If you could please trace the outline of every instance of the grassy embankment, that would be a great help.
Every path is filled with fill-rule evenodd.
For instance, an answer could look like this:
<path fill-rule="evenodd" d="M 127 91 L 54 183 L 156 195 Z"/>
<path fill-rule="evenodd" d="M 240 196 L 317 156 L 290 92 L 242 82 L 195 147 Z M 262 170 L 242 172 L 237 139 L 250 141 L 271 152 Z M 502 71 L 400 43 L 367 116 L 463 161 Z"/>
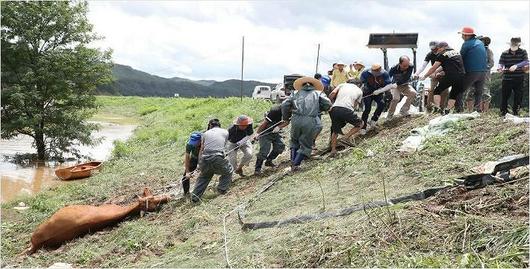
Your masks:
<path fill-rule="evenodd" d="M 253 197 L 255 192 L 268 182 L 268 177 L 236 179 L 227 196 L 217 196 L 211 189 L 205 196 L 205 202 L 197 206 L 180 201 L 173 201 L 143 218 L 132 218 L 112 228 L 74 240 L 56 251 L 41 250 L 32 257 L 15 258 L 16 254 L 27 247 L 32 229 L 61 207 L 70 204 L 99 204 L 109 200 L 131 201 L 144 185 L 156 189 L 177 181 L 181 172 L 183 146 L 190 131 L 202 129 L 210 117 L 219 117 L 225 125 L 238 114 L 246 113 L 258 120 L 270 104 L 246 99 L 241 104 L 238 99 L 177 99 L 100 97 L 103 113 L 133 115 L 141 124 L 131 141 L 117 145 L 114 158 L 107 163 L 102 173 L 87 180 L 64 185 L 30 198 L 20 198 L 32 208 L 19 213 L 11 209 L 17 201 L 2 206 L 2 265 L 48 266 L 56 262 L 67 262 L 78 266 L 101 267 L 198 267 L 225 266 L 222 219 L 224 215 L 238 205 Z M 421 202 L 413 202 L 355 213 L 349 216 L 290 226 L 252 231 L 242 231 L 235 216 L 229 217 L 227 225 L 231 266 L 239 267 L 270 266 L 298 267 L 333 266 L 464 267 L 528 267 L 528 177 L 515 183 L 464 193 L 448 194 Z M 495 115 L 485 115 L 477 119 L 456 124 L 454 130 L 444 137 L 430 139 L 425 149 L 409 156 L 401 156 L 395 151 L 411 129 L 426 124 L 429 116 L 384 124 L 378 135 L 356 140 L 358 146 L 341 154 L 340 158 L 308 161 L 301 173 L 285 177 L 246 209 L 245 221 L 275 220 L 298 215 L 333 210 L 372 200 L 384 199 L 384 189 L 389 198 L 448 183 L 459 176 L 467 174 L 473 166 L 511 154 L 528 152 L 528 126 L 505 123 Z M 324 147 L 328 137 L 324 133 L 317 144 Z M 287 154 L 282 154 L 280 161 L 286 162 Z M 330 128 L 327 119 L 324 130 Z"/>

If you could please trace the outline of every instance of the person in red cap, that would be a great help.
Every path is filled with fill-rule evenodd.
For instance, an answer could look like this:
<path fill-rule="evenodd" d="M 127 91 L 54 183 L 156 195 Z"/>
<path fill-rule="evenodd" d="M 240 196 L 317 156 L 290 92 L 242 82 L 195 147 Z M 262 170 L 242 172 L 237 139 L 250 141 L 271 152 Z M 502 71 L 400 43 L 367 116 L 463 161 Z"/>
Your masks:
<path fill-rule="evenodd" d="M 457 100 L 457 110 L 459 111 L 463 110 L 464 104 L 464 97 L 470 89 L 474 89 L 473 95 L 474 97 L 474 111 L 481 111 L 481 106 L 482 98 L 487 77 L 487 72 L 489 71 L 487 63 L 487 52 L 483 42 L 477 38 L 473 28 L 469 27 L 463 27 L 460 33 L 464 42 L 461 48 L 460 53 L 462 57 L 465 70 L 464 87 L 464 92 L 458 95 Z"/>
<path fill-rule="evenodd" d="M 253 150 L 251 142 L 253 133 L 252 119 L 245 115 L 239 115 L 234 122 L 233 126 L 228 129 L 228 158 L 232 167 L 239 176 L 244 176 L 243 171 L 243 167 L 249 164 L 252 158 Z M 243 153 L 243 156 L 238 166 L 237 153 L 240 149 Z"/>

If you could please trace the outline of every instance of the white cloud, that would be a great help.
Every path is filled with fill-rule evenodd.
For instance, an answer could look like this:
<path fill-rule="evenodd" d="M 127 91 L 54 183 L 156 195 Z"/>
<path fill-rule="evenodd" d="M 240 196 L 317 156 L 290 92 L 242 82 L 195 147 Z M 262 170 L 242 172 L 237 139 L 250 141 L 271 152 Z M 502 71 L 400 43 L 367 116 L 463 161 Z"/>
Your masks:
<path fill-rule="evenodd" d="M 240 2 L 176 2 L 130 1 L 126 2 L 106 1 L 90 2 L 89 18 L 95 26 L 95 31 L 107 38 L 96 44 L 101 47 L 114 49 L 114 61 L 154 74 L 165 77 L 179 76 L 194 79 L 215 79 L 220 80 L 240 77 L 241 50 L 241 36 L 245 34 L 245 79 L 280 81 L 284 73 L 299 73 L 311 75 L 314 71 L 317 43 L 321 44 L 321 59 L 319 71 L 324 73 L 331 63 L 340 60 L 348 63 L 362 59 L 365 63 L 382 62 L 382 54 L 379 50 L 366 48 L 369 32 L 419 32 L 418 65 L 422 62 L 429 40 L 444 40 L 454 47 L 459 48 L 462 42 L 457 32 L 463 26 L 468 25 L 474 27 L 478 33 L 490 36 L 496 59 L 507 46 L 505 42 L 512 36 L 521 36 L 527 45 L 529 38 L 529 2 L 487 1 L 436 1 L 424 2 L 396 1 L 338 2 L 331 5 L 326 2 L 308 2 L 298 1 L 262 2 L 258 1 Z M 412 54 L 410 50 L 389 50 L 390 65 L 394 64 L 401 54 Z"/>

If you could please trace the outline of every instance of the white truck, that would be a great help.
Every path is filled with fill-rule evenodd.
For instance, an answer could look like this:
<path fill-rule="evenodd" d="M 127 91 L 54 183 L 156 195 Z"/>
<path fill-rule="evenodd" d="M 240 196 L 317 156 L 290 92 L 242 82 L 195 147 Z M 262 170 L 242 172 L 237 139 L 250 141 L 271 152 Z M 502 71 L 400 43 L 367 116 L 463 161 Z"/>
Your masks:
<path fill-rule="evenodd" d="M 271 98 L 271 94 L 272 90 L 271 90 L 270 86 L 259 85 L 255 87 L 253 92 L 252 94 L 252 98 L 255 99 L 265 99 L 269 100 Z"/>

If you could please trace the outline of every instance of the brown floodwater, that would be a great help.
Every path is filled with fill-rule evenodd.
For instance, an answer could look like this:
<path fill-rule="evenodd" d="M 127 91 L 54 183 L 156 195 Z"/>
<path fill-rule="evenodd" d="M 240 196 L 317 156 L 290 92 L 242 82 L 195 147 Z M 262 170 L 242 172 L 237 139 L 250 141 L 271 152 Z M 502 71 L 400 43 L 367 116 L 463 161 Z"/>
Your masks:
<path fill-rule="evenodd" d="M 64 167 L 76 164 L 78 162 L 69 162 L 60 164 L 56 162 L 47 162 L 33 163 L 26 165 L 16 164 L 10 161 L 16 154 L 35 153 L 36 151 L 32 146 L 32 139 L 28 136 L 18 136 L 9 140 L 0 139 L 0 167 L 1 193 L 0 202 L 10 201 L 20 195 L 31 195 L 57 184 L 63 184 L 69 181 L 61 181 L 55 175 L 54 170 L 60 167 Z M 90 159 L 103 161 L 109 158 L 113 147 L 113 142 L 117 140 L 124 141 L 130 137 L 136 127 L 133 125 L 121 125 L 102 122 L 98 122 L 102 128 L 91 135 L 96 139 L 103 138 L 102 142 L 96 146 L 89 147 L 85 146 L 79 146 L 80 154 L 89 156 Z"/>

